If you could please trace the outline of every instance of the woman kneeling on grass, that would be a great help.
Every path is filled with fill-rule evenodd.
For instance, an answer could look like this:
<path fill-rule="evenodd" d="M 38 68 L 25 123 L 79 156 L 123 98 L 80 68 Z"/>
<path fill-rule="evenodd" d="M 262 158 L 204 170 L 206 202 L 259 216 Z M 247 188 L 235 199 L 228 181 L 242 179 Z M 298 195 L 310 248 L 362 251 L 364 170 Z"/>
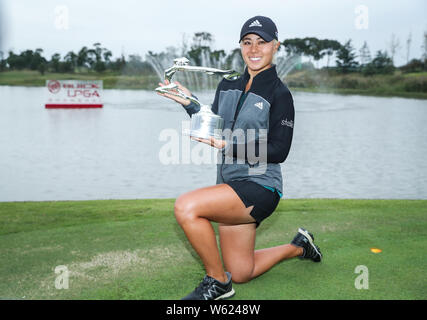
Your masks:
<path fill-rule="evenodd" d="M 277 76 L 276 68 L 272 61 L 279 47 L 277 28 L 271 19 L 261 16 L 256 16 L 248 20 L 241 29 L 240 40 L 241 53 L 246 65 L 244 74 L 237 80 L 222 80 L 218 86 L 211 111 L 224 119 L 224 128 L 234 133 L 238 129 L 244 133 L 245 143 L 231 139 L 208 139 L 192 138 L 220 149 L 221 160 L 217 168 L 217 185 L 198 189 L 179 196 L 175 203 L 175 216 L 192 246 L 202 260 L 207 274 L 197 288 L 183 299 L 188 300 L 209 300 L 231 298 L 234 294 L 231 281 L 238 283 L 246 282 L 262 274 L 284 259 L 298 257 L 320 262 L 322 258 L 320 250 L 314 243 L 313 235 L 301 227 L 291 243 L 255 251 L 255 241 L 256 229 L 262 221 L 273 213 L 282 196 L 282 177 L 280 163 L 284 162 L 289 152 L 293 135 L 294 111 L 292 95 L 288 89 Z M 182 98 L 165 93 L 160 94 L 182 104 L 190 116 L 200 110 L 198 105 Z M 211 221 L 218 223 L 221 251 L 226 272 L 223 267 L 213 227 Z M 263 163 L 253 164 L 248 147 L 252 141 L 251 150 L 260 155 L 256 159 L 264 158 Z M 249 133 L 250 129 L 260 132 L 251 140 Z M 177 83 L 180 89 L 188 95 L 192 95 L 188 89 Z M 266 142 L 262 143 L 261 132 L 263 128 L 267 135 Z M 166 81 L 161 86 L 170 84 Z"/>

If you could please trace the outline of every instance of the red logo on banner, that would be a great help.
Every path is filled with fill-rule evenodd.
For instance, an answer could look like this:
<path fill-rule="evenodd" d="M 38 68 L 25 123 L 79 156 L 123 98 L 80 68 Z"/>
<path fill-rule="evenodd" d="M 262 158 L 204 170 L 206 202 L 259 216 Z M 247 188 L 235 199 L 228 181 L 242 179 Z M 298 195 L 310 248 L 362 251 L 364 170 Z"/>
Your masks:
<path fill-rule="evenodd" d="M 47 89 L 46 94 L 47 103 L 45 105 L 46 108 L 102 108 L 103 106 L 101 99 L 103 84 L 102 80 L 52 80 L 46 79 L 46 85 Z"/>
<path fill-rule="evenodd" d="M 52 93 L 56 93 L 60 91 L 61 86 L 59 82 L 60 81 L 54 80 L 52 80 L 48 82 L 48 90 Z"/>

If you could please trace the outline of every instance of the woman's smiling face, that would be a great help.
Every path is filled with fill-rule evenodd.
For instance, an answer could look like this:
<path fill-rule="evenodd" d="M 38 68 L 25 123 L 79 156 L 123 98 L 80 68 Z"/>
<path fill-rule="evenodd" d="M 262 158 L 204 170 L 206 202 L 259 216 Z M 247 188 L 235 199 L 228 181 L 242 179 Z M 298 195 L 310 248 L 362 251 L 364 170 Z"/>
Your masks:
<path fill-rule="evenodd" d="M 254 75 L 270 67 L 274 56 L 280 44 L 279 42 L 273 41 L 267 42 L 258 35 L 256 34 L 248 34 L 243 37 L 240 43 L 242 57 L 246 64 L 248 68 L 248 72 L 253 75 Z"/>

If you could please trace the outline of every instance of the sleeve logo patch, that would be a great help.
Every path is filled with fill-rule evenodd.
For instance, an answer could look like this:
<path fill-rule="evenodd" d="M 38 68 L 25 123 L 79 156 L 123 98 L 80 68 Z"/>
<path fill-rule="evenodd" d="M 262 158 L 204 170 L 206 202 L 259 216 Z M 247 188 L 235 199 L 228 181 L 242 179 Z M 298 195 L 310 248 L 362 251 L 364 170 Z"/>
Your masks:
<path fill-rule="evenodd" d="M 291 128 L 295 127 L 294 126 L 294 124 L 293 120 L 289 120 L 285 119 L 287 120 L 282 120 L 281 123 L 283 126 L 287 126 Z"/>

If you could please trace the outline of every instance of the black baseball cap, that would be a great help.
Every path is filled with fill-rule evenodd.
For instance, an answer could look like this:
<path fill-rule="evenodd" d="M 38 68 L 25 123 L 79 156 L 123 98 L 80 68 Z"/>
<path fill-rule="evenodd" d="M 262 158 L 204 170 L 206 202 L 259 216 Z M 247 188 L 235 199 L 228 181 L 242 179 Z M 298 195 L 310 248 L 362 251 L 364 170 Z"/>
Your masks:
<path fill-rule="evenodd" d="M 269 42 L 274 39 L 278 40 L 278 33 L 277 28 L 274 22 L 270 18 L 263 16 L 256 16 L 251 18 L 245 22 L 241 30 L 239 43 L 245 35 L 252 33 L 256 34 L 263 38 L 265 41 Z"/>

